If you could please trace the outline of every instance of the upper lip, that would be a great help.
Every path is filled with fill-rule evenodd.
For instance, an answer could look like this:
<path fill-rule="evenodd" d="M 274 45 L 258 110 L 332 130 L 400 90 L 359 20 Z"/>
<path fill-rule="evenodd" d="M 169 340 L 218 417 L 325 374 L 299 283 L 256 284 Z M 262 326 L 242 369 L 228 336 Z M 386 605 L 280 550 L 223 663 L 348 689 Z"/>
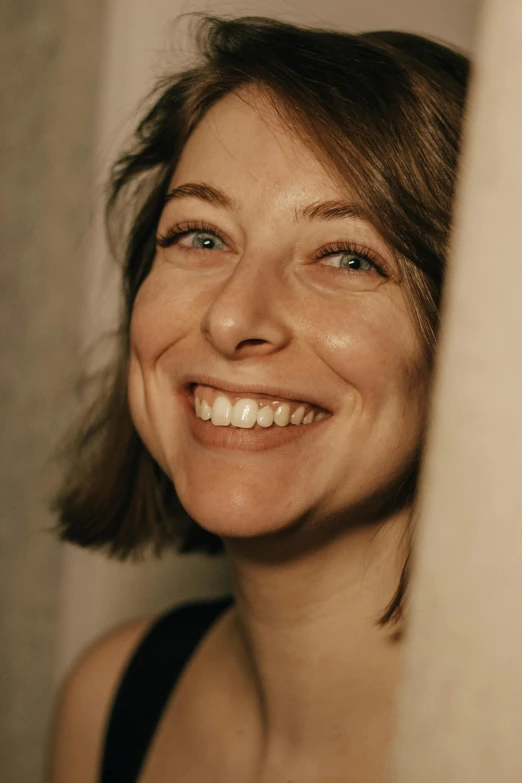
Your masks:
<path fill-rule="evenodd" d="M 199 385 L 210 386 L 222 391 L 234 394 L 246 395 L 251 394 L 262 395 L 274 400 L 285 399 L 303 402 L 308 402 L 329 412 L 331 410 L 316 396 L 311 396 L 308 391 L 301 393 L 295 389 L 291 390 L 281 385 L 270 385 L 266 384 L 229 382 L 223 379 L 207 375 L 192 374 L 185 379 L 183 385 L 190 388 L 194 385 Z"/>

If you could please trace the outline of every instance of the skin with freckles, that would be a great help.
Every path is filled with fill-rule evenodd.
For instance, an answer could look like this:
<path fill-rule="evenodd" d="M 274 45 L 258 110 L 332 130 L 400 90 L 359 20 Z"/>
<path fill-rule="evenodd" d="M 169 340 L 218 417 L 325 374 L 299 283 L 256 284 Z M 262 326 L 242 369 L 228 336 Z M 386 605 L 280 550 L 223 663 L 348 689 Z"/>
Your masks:
<path fill-rule="evenodd" d="M 400 263 L 370 223 L 356 216 L 325 217 L 310 215 L 309 206 L 331 201 L 355 202 L 350 190 L 320 163 L 303 143 L 285 128 L 261 95 L 238 96 L 228 95 L 207 114 L 186 145 L 171 183 L 171 190 L 189 183 L 209 185 L 227 195 L 230 205 L 217 204 L 193 194 L 167 200 L 157 232 L 164 237 L 179 224 L 205 225 L 205 233 L 195 230 L 169 246 L 159 247 L 152 270 L 136 296 L 131 327 L 130 403 L 134 421 L 145 444 L 175 484 L 180 499 L 194 519 L 210 531 L 226 537 L 250 537 L 299 527 L 314 537 L 331 534 L 324 520 L 343 518 L 343 525 L 358 521 L 383 503 L 409 468 L 417 451 L 423 416 L 425 394 L 420 349 L 401 282 Z M 296 398 L 322 405 L 333 415 L 294 441 L 254 453 L 234 448 L 210 448 L 192 436 L 184 392 L 192 377 L 203 375 L 244 386 L 266 385 L 291 390 Z M 331 247 L 344 242 L 371 252 L 372 262 Z"/>
<path fill-rule="evenodd" d="M 129 392 L 133 420 L 146 446 L 174 483 L 182 503 L 197 522 L 223 538 L 231 564 L 236 602 L 205 638 L 170 699 L 153 742 L 140 783 L 199 782 L 302 783 L 377 783 L 384 780 L 400 661 L 395 631 L 375 623 L 393 594 L 403 563 L 401 545 L 411 511 L 391 502 L 416 457 L 424 424 L 427 376 L 401 277 L 401 263 L 357 207 L 356 195 L 285 126 L 260 92 L 247 94 L 227 96 L 211 109 L 188 141 L 175 172 L 158 228 L 158 248 L 152 269 L 138 292 L 132 316 Z M 293 427 L 244 430 L 217 427 L 194 416 L 192 392 L 196 384 L 248 395 L 248 389 L 312 403 L 330 412 L 321 422 Z"/>

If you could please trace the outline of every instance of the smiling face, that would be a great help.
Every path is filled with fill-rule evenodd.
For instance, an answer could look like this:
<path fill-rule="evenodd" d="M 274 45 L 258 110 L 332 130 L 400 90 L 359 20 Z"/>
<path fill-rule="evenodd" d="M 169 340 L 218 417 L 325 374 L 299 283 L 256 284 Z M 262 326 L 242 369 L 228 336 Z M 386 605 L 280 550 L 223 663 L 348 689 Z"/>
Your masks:
<path fill-rule="evenodd" d="M 328 517 L 351 519 L 351 513 L 392 492 L 410 469 L 417 452 L 423 424 L 426 393 L 421 348 L 408 307 L 399 264 L 376 230 L 362 218 L 352 193 L 320 163 L 301 140 L 282 126 L 275 112 L 261 95 L 250 91 L 249 96 L 228 95 L 211 109 L 191 136 L 182 153 L 158 227 L 158 249 L 152 269 L 138 292 L 132 314 L 129 389 L 132 418 L 146 446 L 174 483 L 180 500 L 192 517 L 206 529 L 223 536 L 250 536 L 279 531 L 299 521 L 317 530 Z"/>

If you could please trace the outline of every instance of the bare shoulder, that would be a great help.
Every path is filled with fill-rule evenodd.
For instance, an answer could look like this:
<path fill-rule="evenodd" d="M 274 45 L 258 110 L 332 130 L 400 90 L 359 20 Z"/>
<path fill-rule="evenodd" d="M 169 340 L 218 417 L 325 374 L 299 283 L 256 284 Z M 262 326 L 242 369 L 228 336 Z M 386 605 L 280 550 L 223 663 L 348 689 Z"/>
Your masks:
<path fill-rule="evenodd" d="M 62 686 L 56 707 L 49 770 L 49 783 L 96 783 L 98 775 L 107 718 L 123 670 L 136 646 L 152 623 L 154 617 L 133 622 L 108 633 L 91 645 L 81 656 L 72 669 Z"/>

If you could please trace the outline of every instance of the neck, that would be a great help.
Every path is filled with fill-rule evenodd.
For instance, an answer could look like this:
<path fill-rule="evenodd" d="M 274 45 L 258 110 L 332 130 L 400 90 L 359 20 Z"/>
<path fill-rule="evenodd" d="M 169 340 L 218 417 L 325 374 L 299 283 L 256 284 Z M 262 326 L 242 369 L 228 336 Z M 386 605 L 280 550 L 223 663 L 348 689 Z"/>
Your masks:
<path fill-rule="evenodd" d="M 237 631 L 261 721 L 265 747 L 277 744 L 280 753 L 294 756 L 305 749 L 312 754 L 338 752 L 331 744 L 345 749 L 348 738 L 352 743 L 355 733 L 385 714 L 391 714 L 399 663 L 399 647 L 396 628 L 382 627 L 377 623 L 396 590 L 404 560 L 404 541 L 409 514 L 401 512 L 376 527 L 366 526 L 345 531 L 335 538 L 294 557 L 280 555 L 288 543 L 271 540 L 248 542 L 233 539 L 226 542 L 234 577 L 237 612 L 235 618 Z"/>

